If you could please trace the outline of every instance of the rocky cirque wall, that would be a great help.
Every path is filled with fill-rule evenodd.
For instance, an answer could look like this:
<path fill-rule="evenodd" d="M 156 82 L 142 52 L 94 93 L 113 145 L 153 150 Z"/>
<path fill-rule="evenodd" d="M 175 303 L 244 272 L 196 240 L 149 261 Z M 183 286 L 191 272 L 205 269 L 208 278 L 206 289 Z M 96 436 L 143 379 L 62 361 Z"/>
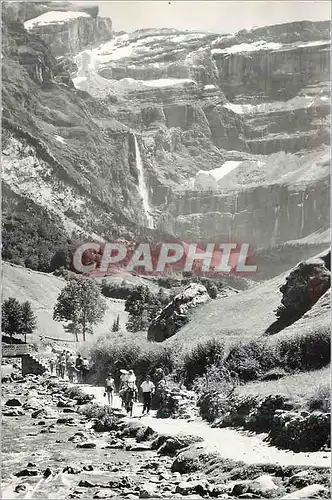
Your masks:
<path fill-rule="evenodd" d="M 247 189 L 243 189 L 239 192 L 222 195 L 206 192 L 193 192 L 176 196 L 169 200 L 169 213 L 180 214 L 175 217 L 166 214 L 161 217 L 161 225 L 170 232 L 181 234 L 186 238 L 193 239 L 199 234 L 203 239 L 220 238 L 226 240 L 245 241 L 259 247 L 265 247 L 282 243 L 291 239 L 298 239 L 314 232 L 319 228 L 327 228 L 329 224 L 329 179 L 325 178 L 316 182 L 312 185 L 292 187 L 275 184 Z"/>
<path fill-rule="evenodd" d="M 124 234 L 130 228 L 132 236 L 147 224 L 137 186 L 138 177 L 134 143 L 136 134 L 155 229 L 194 239 L 219 236 L 235 238 L 263 246 L 305 236 L 327 226 L 329 217 L 328 189 L 329 177 L 326 153 L 329 141 L 329 23 L 299 22 L 224 35 L 178 30 L 139 30 L 130 34 L 113 35 L 111 20 L 99 18 L 97 11 L 85 8 L 80 11 L 69 5 L 60 3 L 51 13 L 49 4 L 3 10 L 3 96 L 6 162 L 12 166 L 5 178 L 7 193 L 14 192 L 63 215 L 82 228 L 106 237 Z M 261 167 L 236 170 L 226 176 L 218 191 L 211 193 L 192 191 L 192 181 L 198 171 L 216 169 L 229 160 L 259 162 Z M 87 69 L 78 68 L 81 50 L 89 50 Z M 39 190 L 28 187 L 28 178 L 38 179 Z M 284 152 L 290 153 L 286 158 L 272 157 Z"/>
<path fill-rule="evenodd" d="M 147 172 L 153 204 L 160 210 L 159 227 L 182 237 L 197 239 L 220 236 L 248 241 L 260 247 L 302 237 L 329 225 L 329 176 L 326 152 L 329 141 L 329 72 L 330 36 L 328 23 L 299 22 L 240 32 L 234 35 L 221 36 L 166 30 L 143 30 L 121 36 L 95 50 L 94 55 L 100 62 L 98 72 L 118 89 L 123 85 L 130 85 L 129 98 L 133 103 L 130 111 L 118 119 L 141 129 L 146 150 Z M 261 170 L 259 180 L 250 173 L 232 174 L 231 188 L 227 185 L 230 175 L 225 178 L 227 189 L 221 184 L 217 194 L 190 190 L 190 180 L 200 169 L 207 170 L 220 167 L 226 160 L 260 160 L 265 165 Z M 294 155 L 284 159 L 270 156 L 285 152 Z M 300 159 L 300 164 L 296 170 L 292 164 Z M 325 164 L 315 170 L 317 163 Z"/>

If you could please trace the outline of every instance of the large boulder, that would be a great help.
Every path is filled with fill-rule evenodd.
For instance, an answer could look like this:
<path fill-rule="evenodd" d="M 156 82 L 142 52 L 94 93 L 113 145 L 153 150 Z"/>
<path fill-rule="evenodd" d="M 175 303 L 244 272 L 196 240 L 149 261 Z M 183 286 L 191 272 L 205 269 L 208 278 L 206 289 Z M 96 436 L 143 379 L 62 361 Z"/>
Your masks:
<path fill-rule="evenodd" d="M 191 310 L 211 300 L 205 286 L 198 283 L 192 283 L 185 287 L 183 291 L 174 297 L 172 301 L 167 306 L 163 308 L 159 315 L 153 320 L 148 329 L 148 340 L 157 342 L 161 342 L 172 336 L 184 325 L 189 322 L 189 315 Z"/>
<path fill-rule="evenodd" d="M 22 406 L 22 404 L 20 400 L 16 398 L 12 398 L 12 399 L 7 400 L 5 404 L 7 406 L 13 407 Z"/>
<path fill-rule="evenodd" d="M 320 484 L 314 484 L 309 486 L 308 486 L 301 489 L 288 494 L 280 498 L 280 500 L 289 500 L 304 499 L 306 500 L 311 498 L 315 498 L 322 497 L 322 495 L 327 495 L 328 491 L 326 487 Z"/>
<path fill-rule="evenodd" d="M 204 443 L 194 443 L 183 450 L 179 452 L 172 464 L 171 468 L 172 472 L 178 472 L 181 474 L 185 474 L 194 472 L 199 471 L 203 469 L 205 464 L 215 457 L 215 454 L 209 451 Z"/>
<path fill-rule="evenodd" d="M 298 319 L 315 304 L 330 287 L 331 274 L 330 269 L 330 251 L 326 251 L 315 258 L 304 262 L 299 263 L 286 278 L 286 283 L 281 286 L 280 290 L 283 295 L 280 306 L 277 311 L 277 316 L 282 320 Z"/>

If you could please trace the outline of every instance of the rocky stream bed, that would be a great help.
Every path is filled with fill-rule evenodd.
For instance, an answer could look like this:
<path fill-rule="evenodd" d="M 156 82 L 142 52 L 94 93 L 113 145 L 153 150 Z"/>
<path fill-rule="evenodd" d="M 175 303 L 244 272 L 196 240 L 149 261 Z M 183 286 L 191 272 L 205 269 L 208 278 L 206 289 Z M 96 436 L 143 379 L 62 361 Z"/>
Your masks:
<path fill-rule="evenodd" d="M 24 378 L 17 375 L 16 380 L 3 383 L 2 430 L 2 499 L 35 498 L 78 498 L 82 499 L 103 498 L 200 498 L 205 497 L 226 498 L 329 498 L 329 466 L 300 465 L 301 460 L 294 460 L 287 463 L 250 463 L 235 459 L 236 441 L 231 454 L 218 453 L 217 446 L 214 450 L 198 429 L 199 423 L 168 419 L 144 418 L 127 418 L 120 408 L 114 408 L 114 414 L 107 420 L 95 420 L 86 410 L 92 400 L 99 404 L 102 389 L 86 387 L 81 398 L 70 393 L 68 383 L 59 381 L 56 377 L 38 377 L 30 375 Z M 210 429 L 220 433 L 228 429 Z M 223 434 L 215 435 L 215 439 L 222 439 Z"/>

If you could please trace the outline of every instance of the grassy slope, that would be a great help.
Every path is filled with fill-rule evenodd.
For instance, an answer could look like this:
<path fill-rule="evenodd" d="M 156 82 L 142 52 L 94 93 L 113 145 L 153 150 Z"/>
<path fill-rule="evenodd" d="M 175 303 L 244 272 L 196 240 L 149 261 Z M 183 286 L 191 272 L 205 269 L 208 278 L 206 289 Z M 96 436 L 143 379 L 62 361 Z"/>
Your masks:
<path fill-rule="evenodd" d="M 224 337 L 230 341 L 245 337 L 256 337 L 263 334 L 269 325 L 276 320 L 273 310 L 280 304 L 281 295 L 278 289 L 285 279 L 288 272 L 277 277 L 260 284 L 248 290 L 227 298 L 224 298 L 211 301 L 193 312 L 191 321 L 185 326 L 173 337 L 166 342 L 172 343 L 180 343 L 186 346 L 190 347 L 198 342 L 203 342 L 213 337 L 220 338 Z"/>
<path fill-rule="evenodd" d="M 321 385 L 330 383 L 330 367 L 326 367 L 319 370 L 288 375 L 278 380 L 272 381 L 265 381 L 251 382 L 243 385 L 238 388 L 238 391 L 242 396 L 250 394 L 266 396 L 273 394 L 278 394 L 286 396 L 287 398 L 305 400 L 309 399 L 317 387 Z"/>
<path fill-rule="evenodd" d="M 64 330 L 61 323 L 55 322 L 52 318 L 54 305 L 59 294 L 65 283 L 65 281 L 52 275 L 34 271 L 7 263 L 3 263 L 2 268 L 2 301 L 12 296 L 21 301 L 29 300 L 37 316 L 37 323 L 36 336 L 44 335 L 57 338 L 66 339 L 72 339 L 72 335 L 67 335 Z M 107 298 L 107 310 L 103 322 L 94 327 L 94 331 L 97 336 L 107 332 L 119 313 L 120 317 L 120 324 L 124 325 L 127 319 L 127 314 L 124 310 L 124 302 Z"/>
<path fill-rule="evenodd" d="M 186 325 L 173 337 L 166 342 L 173 344 L 180 344 L 186 347 L 191 347 L 199 342 L 203 342 L 213 337 L 225 340 L 227 343 L 246 338 L 253 338 L 263 335 L 268 326 L 276 320 L 274 311 L 280 303 L 281 295 L 279 288 L 289 273 L 289 271 L 239 294 L 225 298 L 209 302 L 193 312 L 191 321 Z M 330 294 L 328 291 L 305 316 L 292 325 L 270 338 L 270 342 L 277 342 L 278 338 L 297 335 L 302 335 L 315 329 L 328 328 L 331 320 L 330 313 Z"/>

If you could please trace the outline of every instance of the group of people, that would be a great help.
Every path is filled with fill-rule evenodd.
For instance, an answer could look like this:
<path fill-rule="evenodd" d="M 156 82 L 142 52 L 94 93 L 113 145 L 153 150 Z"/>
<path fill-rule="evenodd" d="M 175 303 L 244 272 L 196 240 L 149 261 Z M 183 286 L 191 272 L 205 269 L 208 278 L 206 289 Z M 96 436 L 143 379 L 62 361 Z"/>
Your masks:
<path fill-rule="evenodd" d="M 122 400 L 122 404 L 128 412 L 132 415 L 133 407 L 133 403 L 138 400 L 138 395 L 139 393 L 136 382 L 136 377 L 132 369 L 128 371 L 122 369 L 121 371 L 119 395 Z M 143 410 L 142 414 L 149 414 L 153 395 L 155 390 L 155 385 L 151 380 L 149 375 L 146 375 L 145 380 L 141 383 L 140 387 L 143 397 Z M 108 404 L 112 406 L 113 402 L 113 395 L 115 391 L 115 381 L 110 372 L 105 381 L 105 395 L 108 399 Z"/>
<path fill-rule="evenodd" d="M 69 382 L 86 383 L 90 367 L 88 359 L 83 357 L 79 354 L 75 356 L 72 352 L 64 350 L 50 359 L 49 364 L 51 374 L 55 374 L 64 380 L 67 375 Z M 139 390 L 137 386 L 136 377 L 132 369 L 130 370 L 121 370 L 119 393 L 123 405 L 128 413 L 132 414 L 134 402 L 138 402 Z M 155 386 L 148 374 L 140 385 L 140 389 L 143 397 L 143 410 L 142 414 L 149 414 L 153 395 L 155 390 Z M 110 372 L 105 381 L 105 398 L 107 395 L 108 405 L 113 406 L 113 398 L 115 391 L 115 381 Z"/>
<path fill-rule="evenodd" d="M 70 382 L 85 383 L 87 382 L 87 377 L 90 369 L 89 362 L 87 358 L 82 358 L 80 354 L 76 356 L 69 351 L 63 350 L 62 352 L 57 354 L 56 358 L 51 358 L 49 363 L 50 365 L 50 370 L 51 374 L 55 373 L 58 377 L 64 379 L 67 375 Z"/>

